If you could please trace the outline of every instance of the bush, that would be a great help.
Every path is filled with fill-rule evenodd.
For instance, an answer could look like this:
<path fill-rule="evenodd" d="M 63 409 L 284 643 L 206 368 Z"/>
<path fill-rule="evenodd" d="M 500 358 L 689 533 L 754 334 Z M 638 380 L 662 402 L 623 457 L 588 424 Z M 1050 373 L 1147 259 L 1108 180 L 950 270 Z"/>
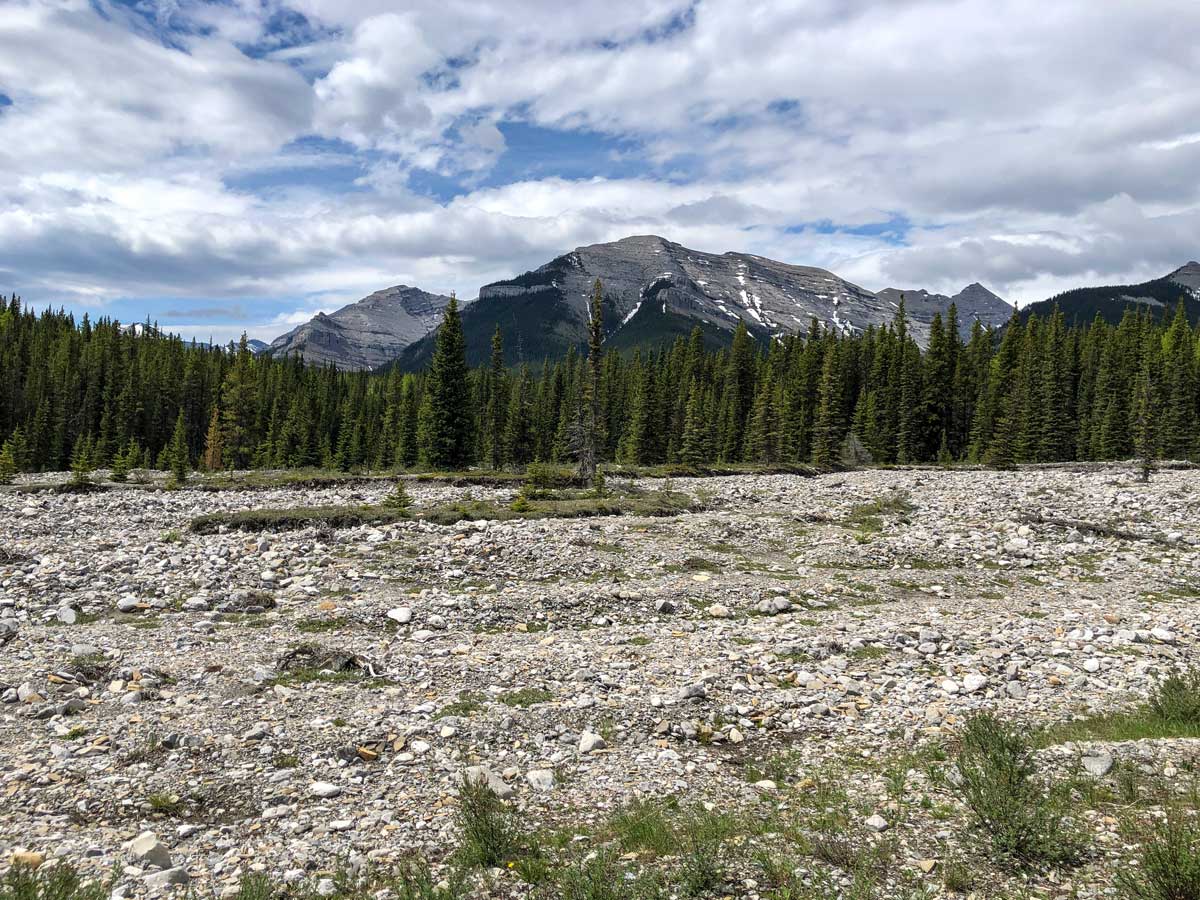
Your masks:
<path fill-rule="evenodd" d="M 546 887 L 542 896 L 556 900 L 654 900 L 668 896 L 661 883 L 655 876 L 645 875 L 639 877 L 617 862 L 615 853 L 609 850 L 602 850 L 575 860 L 560 870 L 552 883 Z"/>
<path fill-rule="evenodd" d="M 736 822 L 730 817 L 698 807 L 684 816 L 680 824 L 678 840 L 682 849 L 679 885 L 682 896 L 695 897 L 702 896 L 722 886 L 726 879 L 728 859 L 726 851 L 726 844 L 736 829 Z"/>
<path fill-rule="evenodd" d="M 1164 722 L 1174 725 L 1200 725 L 1200 669 L 1193 668 L 1172 674 L 1157 684 L 1150 698 L 1150 707 L 1153 713 Z"/>
<path fill-rule="evenodd" d="M 98 881 L 85 882 L 74 867 L 66 863 L 59 862 L 53 865 L 48 864 L 36 869 L 23 865 L 14 865 L 0 880 L 0 900 L 107 900 L 109 892 L 104 884 Z"/>
<path fill-rule="evenodd" d="M 496 867 L 524 856 L 529 853 L 528 838 L 515 810 L 504 803 L 487 784 L 484 779 L 464 778 L 460 786 L 460 799 L 458 822 L 461 833 L 460 852 L 464 863 L 475 866 Z"/>
<path fill-rule="evenodd" d="M 413 505 L 413 500 L 407 491 L 406 486 L 403 480 L 398 480 L 393 489 L 384 499 L 381 505 L 388 508 L 403 513 L 407 513 Z"/>
<path fill-rule="evenodd" d="M 1200 828 L 1195 821 L 1173 815 L 1144 834 L 1139 854 L 1139 865 L 1136 869 L 1124 868 L 1118 874 L 1117 885 L 1124 895 L 1135 900 L 1195 900 L 1200 897 Z"/>
<path fill-rule="evenodd" d="M 961 780 L 958 790 L 979 826 L 989 837 L 995 854 L 1023 865 L 1070 863 L 1077 858 L 1080 850 L 1078 837 L 1065 826 L 1066 794 L 1059 790 L 1047 790 L 1036 780 L 1031 746 L 1024 736 L 989 714 L 980 714 L 969 720 L 962 737 L 962 748 L 956 763 Z"/>

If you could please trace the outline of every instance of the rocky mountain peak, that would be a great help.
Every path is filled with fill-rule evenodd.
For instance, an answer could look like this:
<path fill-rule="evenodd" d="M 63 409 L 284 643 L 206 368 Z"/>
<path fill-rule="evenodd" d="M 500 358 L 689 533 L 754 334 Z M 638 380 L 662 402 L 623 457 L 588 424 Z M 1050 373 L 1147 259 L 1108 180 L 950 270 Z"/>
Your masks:
<path fill-rule="evenodd" d="M 306 362 L 317 365 L 330 364 L 342 369 L 373 369 L 396 358 L 403 349 L 436 329 L 449 297 L 406 285 L 397 285 L 379 291 L 330 313 L 319 312 L 310 321 L 275 339 L 270 345 L 269 353 L 279 356 L 301 355 Z"/>
<path fill-rule="evenodd" d="M 1194 261 L 1189 261 L 1188 263 L 1173 272 L 1167 277 L 1171 280 L 1188 288 L 1194 291 L 1200 290 L 1200 262 Z"/>

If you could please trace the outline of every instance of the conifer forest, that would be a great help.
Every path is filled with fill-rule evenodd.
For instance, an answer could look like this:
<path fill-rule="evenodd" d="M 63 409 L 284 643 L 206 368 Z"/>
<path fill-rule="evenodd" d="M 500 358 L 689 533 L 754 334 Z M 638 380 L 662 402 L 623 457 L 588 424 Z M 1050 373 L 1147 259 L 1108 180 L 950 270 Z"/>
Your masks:
<path fill-rule="evenodd" d="M 631 465 L 810 464 L 826 469 L 848 464 L 977 463 L 1001 468 L 1022 463 L 1155 457 L 1193 460 L 1200 452 L 1200 331 L 1190 326 L 1182 308 L 1160 320 L 1131 309 L 1115 327 L 1101 320 L 1068 324 L 1061 311 L 992 329 L 958 321 L 954 308 L 934 320 L 926 349 L 919 348 L 901 304 L 891 325 L 846 335 L 812 324 L 806 335 L 785 335 L 764 346 L 740 327 L 729 346 L 712 349 L 697 332 L 670 345 L 625 353 L 605 352 L 600 336 L 566 357 L 511 369 L 502 364 L 503 333 L 496 331 L 491 365 L 468 369 L 457 303 L 447 308 L 428 371 L 341 372 L 253 354 L 245 345 L 223 348 L 184 342 L 150 326 L 130 328 L 108 319 L 78 321 L 63 311 L 34 312 L 13 295 L 0 311 L 0 436 L 4 466 L 19 471 L 117 467 L 228 469 L 326 466 L 344 471 L 465 468 L 518 469 L 534 462 L 573 464 L 580 454 L 577 435 L 586 422 L 598 461 Z"/>

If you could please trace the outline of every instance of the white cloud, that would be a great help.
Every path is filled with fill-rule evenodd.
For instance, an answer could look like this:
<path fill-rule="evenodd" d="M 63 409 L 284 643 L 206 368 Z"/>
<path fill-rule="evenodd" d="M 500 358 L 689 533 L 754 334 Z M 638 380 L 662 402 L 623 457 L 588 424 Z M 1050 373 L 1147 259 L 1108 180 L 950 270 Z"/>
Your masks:
<path fill-rule="evenodd" d="M 741 250 L 834 269 L 872 289 L 892 284 L 949 291 L 980 279 L 1000 293 L 1028 301 L 1079 283 L 1155 277 L 1200 253 L 1200 92 L 1194 91 L 1200 8 L 1180 0 L 1096 4 L 1087 0 L 810 0 L 805 3 L 661 0 L 479 3 L 467 0 L 256 0 L 159 2 L 149 17 L 101 0 L 14 0 L 0 17 L 0 91 L 13 102 L 0 108 L 0 279 L 32 300 L 98 303 L 116 297 L 285 298 L 295 318 L 401 281 L 472 297 L 480 284 L 536 265 L 579 244 L 652 231 L 706 251 Z M 509 148 L 501 126 L 511 121 L 625 138 L 622 162 L 644 163 L 642 174 L 588 178 L 514 176 L 508 184 L 485 181 Z M 412 192 L 407 178 L 416 166 L 481 187 L 442 203 Z M 913 223 L 901 247 L 867 234 L 794 229 L 807 221 L 866 226 L 899 216 Z M 280 329 L 289 322 L 251 314 L 252 325 Z M 353 172 L 334 185 L 323 179 L 331 165 Z M 306 136 L 343 143 L 295 144 Z"/>

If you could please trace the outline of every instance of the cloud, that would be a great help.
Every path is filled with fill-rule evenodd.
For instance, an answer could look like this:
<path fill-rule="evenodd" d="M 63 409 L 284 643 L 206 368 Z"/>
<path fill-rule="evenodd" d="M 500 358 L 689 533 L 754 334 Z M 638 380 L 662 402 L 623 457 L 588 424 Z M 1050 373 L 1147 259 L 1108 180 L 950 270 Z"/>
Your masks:
<path fill-rule="evenodd" d="M 0 280 L 32 300 L 93 306 L 167 296 L 192 329 L 226 309 L 255 329 L 271 329 L 400 281 L 471 297 L 482 283 L 534 266 L 577 245 L 653 231 L 701 250 L 738 250 L 831 268 L 871 289 L 892 285 L 950 291 L 979 279 L 1004 295 L 1028 301 L 1083 282 L 1143 280 L 1200 254 L 1200 94 L 1192 86 L 1200 60 L 1200 8 L 1180 0 L 1150 0 L 1134 5 L 1018 0 L 761 0 L 631 0 L 620 2 L 369 0 L 176 0 L 130 5 L 98 0 L 11 0 L 0 24 L 0 158 Z M 602 161 L 604 146 L 619 147 L 620 165 L 579 178 L 578 159 Z M 559 132 L 573 135 L 571 167 L 550 139 Z M 894 221 L 908 225 L 890 239 L 868 227 Z M 285 321 L 255 305 L 268 300 L 289 310 Z M 503 129 L 514 124 L 535 137 L 509 142 Z M 596 154 L 578 153 L 593 138 Z"/>

